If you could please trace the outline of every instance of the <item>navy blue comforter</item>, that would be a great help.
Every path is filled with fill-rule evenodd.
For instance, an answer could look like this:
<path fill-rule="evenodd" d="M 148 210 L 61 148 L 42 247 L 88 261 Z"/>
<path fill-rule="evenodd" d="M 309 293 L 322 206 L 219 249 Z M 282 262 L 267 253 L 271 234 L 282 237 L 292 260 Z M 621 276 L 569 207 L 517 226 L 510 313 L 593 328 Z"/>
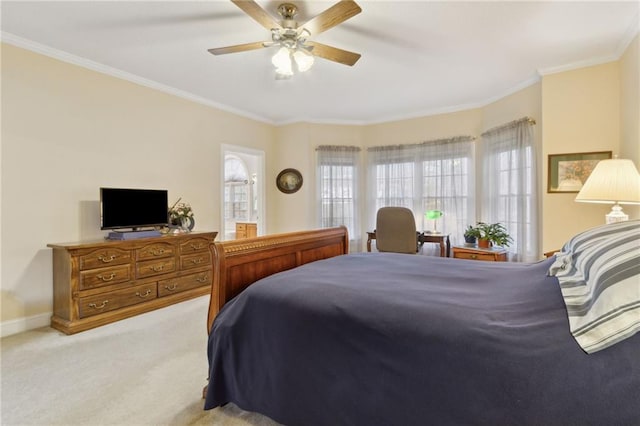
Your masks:
<path fill-rule="evenodd" d="M 533 264 L 498 263 L 384 253 L 367 253 L 341 256 L 316 262 L 260 280 L 223 307 L 215 321 L 209 339 L 210 380 L 204 408 L 208 409 L 231 402 L 247 410 L 261 413 L 290 426 L 339 425 L 640 425 L 640 334 L 588 356 L 570 335 L 566 310 L 556 279 L 545 275 L 552 259 Z"/>

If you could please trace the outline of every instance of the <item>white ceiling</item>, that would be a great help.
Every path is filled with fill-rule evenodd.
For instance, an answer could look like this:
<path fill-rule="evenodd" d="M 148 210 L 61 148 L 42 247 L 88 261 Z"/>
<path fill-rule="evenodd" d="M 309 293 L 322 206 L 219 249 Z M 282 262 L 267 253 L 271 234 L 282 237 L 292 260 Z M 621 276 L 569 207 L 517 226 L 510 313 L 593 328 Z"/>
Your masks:
<path fill-rule="evenodd" d="M 311 39 L 363 55 L 353 68 L 318 58 L 311 71 L 295 75 L 291 80 L 275 80 L 270 58 L 274 49 L 264 49 L 219 56 L 212 56 L 206 49 L 270 39 L 270 33 L 229 1 L 108 1 L 36 2 L 3 0 L 0 6 L 2 37 L 3 41 L 131 80 L 269 123 L 281 124 L 299 121 L 365 124 L 427 115 L 481 106 L 537 81 L 541 74 L 617 60 L 638 31 L 639 1 L 565 2 L 457 2 L 356 0 L 363 10 L 360 14 Z M 296 20 L 301 24 L 336 2 L 314 1 L 293 1 L 300 10 Z M 275 8 L 283 1 L 257 1 L 276 17 Z"/>

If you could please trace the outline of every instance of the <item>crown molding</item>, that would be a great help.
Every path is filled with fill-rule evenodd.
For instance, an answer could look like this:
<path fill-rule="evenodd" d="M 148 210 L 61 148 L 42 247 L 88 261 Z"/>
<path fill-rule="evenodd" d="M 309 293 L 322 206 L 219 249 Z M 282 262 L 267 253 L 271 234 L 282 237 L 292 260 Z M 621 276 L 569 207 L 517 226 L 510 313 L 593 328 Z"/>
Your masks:
<path fill-rule="evenodd" d="M 626 31 L 624 37 L 620 41 L 616 50 L 617 56 L 619 60 L 624 54 L 633 40 L 640 32 L 640 10 L 635 16 L 631 24 Z"/>
<path fill-rule="evenodd" d="M 128 81 L 184 99 L 270 125 L 281 126 L 298 123 L 363 126 L 373 124 L 380 124 L 397 121 L 401 121 L 480 108 L 488 105 L 514 93 L 539 82 L 542 76 L 601 64 L 619 60 L 626 50 L 631 42 L 638 33 L 638 13 L 619 45 L 616 54 L 594 59 L 567 64 L 561 66 L 538 69 L 535 75 L 497 95 L 487 99 L 469 103 L 418 111 L 414 113 L 375 118 L 368 120 L 347 120 L 335 118 L 318 119 L 296 118 L 280 121 L 272 120 L 210 100 L 182 90 L 169 86 L 93 61 L 5 32 L 0 32 L 0 41 L 69 63 L 107 75 Z"/>
<path fill-rule="evenodd" d="M 203 105 L 211 107 L 257 121 L 269 124 L 275 124 L 272 120 L 224 105 L 182 90 L 151 80 L 93 61 L 23 38 L 7 32 L 0 32 L 0 41 L 21 48 L 94 71 L 156 90 Z"/>
<path fill-rule="evenodd" d="M 437 115 L 460 112 L 484 107 L 515 93 L 540 81 L 540 75 L 536 73 L 534 75 L 526 80 L 519 83 L 495 96 L 475 102 L 444 107 L 420 111 L 412 114 L 402 115 L 386 118 L 381 118 L 376 121 L 370 121 L 366 124 L 381 124 L 389 122 L 408 120 Z"/>
<path fill-rule="evenodd" d="M 566 64 L 561 66 L 538 69 L 538 73 L 542 76 L 552 74 L 593 66 L 599 65 L 620 60 L 631 43 L 638 33 L 640 33 L 640 13 L 636 13 L 635 17 L 618 44 L 615 53 L 598 58 L 594 58 L 589 60 Z"/>
<path fill-rule="evenodd" d="M 609 55 L 604 57 L 589 59 L 591 60 L 580 61 L 559 66 L 555 67 L 551 67 L 538 69 L 538 73 L 542 76 L 564 72 L 573 70 L 583 68 L 599 65 L 619 60 L 619 55 Z"/>
<path fill-rule="evenodd" d="M 541 81 L 541 76 L 537 71 L 532 76 L 525 80 L 515 85 L 498 95 L 494 97 L 488 99 L 484 101 L 480 107 L 486 106 L 499 100 L 511 95 L 537 83 Z"/>

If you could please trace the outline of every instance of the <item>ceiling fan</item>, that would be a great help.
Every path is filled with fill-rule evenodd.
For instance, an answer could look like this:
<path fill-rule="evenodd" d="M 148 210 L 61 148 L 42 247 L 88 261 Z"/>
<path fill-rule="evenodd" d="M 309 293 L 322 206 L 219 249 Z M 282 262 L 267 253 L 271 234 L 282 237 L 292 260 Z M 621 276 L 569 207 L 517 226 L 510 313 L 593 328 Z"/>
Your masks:
<path fill-rule="evenodd" d="M 272 58 L 272 62 L 276 68 L 276 79 L 289 79 L 293 74 L 293 64 L 296 64 L 298 71 L 303 72 L 311 68 L 315 56 L 346 65 L 353 66 L 362 55 L 309 40 L 310 37 L 321 33 L 343 22 L 361 12 L 361 8 L 352 0 L 342 0 L 300 26 L 294 19 L 298 8 L 292 3 L 283 3 L 279 5 L 277 11 L 281 18 L 279 23 L 273 17 L 253 0 L 230 0 L 237 6 L 265 28 L 271 31 L 271 41 L 256 42 L 224 47 L 208 49 L 211 54 L 218 55 L 254 50 L 267 47 L 280 46 L 277 52 Z"/>

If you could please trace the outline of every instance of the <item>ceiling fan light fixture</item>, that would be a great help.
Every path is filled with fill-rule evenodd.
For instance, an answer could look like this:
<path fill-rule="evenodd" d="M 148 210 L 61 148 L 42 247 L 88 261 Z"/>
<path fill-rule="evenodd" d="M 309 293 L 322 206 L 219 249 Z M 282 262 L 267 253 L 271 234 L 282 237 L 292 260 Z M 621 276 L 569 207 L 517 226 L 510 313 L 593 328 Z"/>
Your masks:
<path fill-rule="evenodd" d="M 290 51 L 288 48 L 284 46 L 280 48 L 272 58 L 272 63 L 277 69 L 291 72 L 292 68 L 291 58 Z"/>
<path fill-rule="evenodd" d="M 302 49 L 297 49 L 293 55 L 293 57 L 296 63 L 297 67 L 300 72 L 304 72 L 308 71 L 312 67 L 314 63 L 314 59 L 313 55 Z"/>

